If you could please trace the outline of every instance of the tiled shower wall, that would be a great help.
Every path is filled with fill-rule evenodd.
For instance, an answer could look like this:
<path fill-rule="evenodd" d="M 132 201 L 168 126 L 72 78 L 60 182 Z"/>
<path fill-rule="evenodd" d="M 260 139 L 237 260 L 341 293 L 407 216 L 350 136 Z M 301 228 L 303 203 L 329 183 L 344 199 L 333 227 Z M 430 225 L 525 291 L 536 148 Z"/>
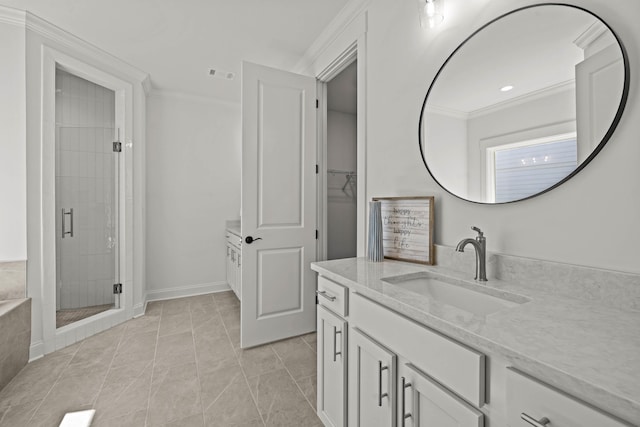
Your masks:
<path fill-rule="evenodd" d="M 57 309 L 67 309 L 113 303 L 113 286 L 115 278 L 115 240 L 117 236 L 116 221 L 116 156 L 113 152 L 113 143 L 115 136 L 115 92 L 61 70 L 56 70 L 56 225 Z M 73 207 L 74 215 L 74 235 L 62 237 L 62 207 L 67 211 Z M 67 232 L 70 228 L 70 216 L 66 215 Z"/>

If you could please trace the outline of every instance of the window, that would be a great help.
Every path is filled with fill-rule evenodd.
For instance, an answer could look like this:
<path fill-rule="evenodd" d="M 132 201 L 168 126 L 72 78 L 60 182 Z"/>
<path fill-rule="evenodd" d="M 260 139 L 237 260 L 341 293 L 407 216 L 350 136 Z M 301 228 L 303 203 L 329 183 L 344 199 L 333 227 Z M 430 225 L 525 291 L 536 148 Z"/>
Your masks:
<path fill-rule="evenodd" d="M 577 141 L 575 132 L 551 137 L 488 148 L 487 157 L 490 163 L 489 170 L 492 176 L 488 177 L 493 184 L 494 195 L 496 203 L 522 199 L 535 194 L 552 186 L 566 177 L 577 167 Z"/>

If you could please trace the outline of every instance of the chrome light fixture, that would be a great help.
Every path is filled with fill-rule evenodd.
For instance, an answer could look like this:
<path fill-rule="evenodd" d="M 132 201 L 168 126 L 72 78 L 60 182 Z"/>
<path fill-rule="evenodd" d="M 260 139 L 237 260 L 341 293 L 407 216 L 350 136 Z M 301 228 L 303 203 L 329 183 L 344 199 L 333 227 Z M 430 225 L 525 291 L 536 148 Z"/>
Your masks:
<path fill-rule="evenodd" d="M 439 24 L 443 21 L 444 17 L 443 11 L 444 7 L 444 0 L 417 0 L 419 7 L 419 15 L 422 28 L 432 28 Z"/>

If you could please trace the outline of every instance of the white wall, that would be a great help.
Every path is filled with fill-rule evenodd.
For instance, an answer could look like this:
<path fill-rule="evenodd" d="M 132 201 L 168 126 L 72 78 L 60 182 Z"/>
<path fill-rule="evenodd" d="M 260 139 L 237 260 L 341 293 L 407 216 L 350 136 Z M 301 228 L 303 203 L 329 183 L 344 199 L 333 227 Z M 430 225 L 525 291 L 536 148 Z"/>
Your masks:
<path fill-rule="evenodd" d="M 239 105 L 220 103 L 208 99 L 168 93 L 153 93 L 147 100 L 147 190 L 146 238 L 147 248 L 147 291 L 149 299 L 154 299 L 207 291 L 226 285 L 225 258 L 225 221 L 238 218 L 240 209 L 241 173 L 241 126 Z"/>
<path fill-rule="evenodd" d="M 347 195 L 341 190 L 347 180 L 344 174 L 329 175 L 327 177 L 327 247 L 327 259 L 335 259 L 352 257 L 356 256 L 356 219 L 356 199 L 355 186 L 346 188 Z M 357 148 L 356 115 L 329 110 L 327 110 L 327 168 L 346 171 L 357 171 Z"/>
<path fill-rule="evenodd" d="M 2 70 L 0 81 L 0 226 L 0 262 L 5 261 L 25 260 L 27 256 L 26 215 L 26 110 L 25 41 L 25 27 L 0 22 L 0 59 Z"/>
<path fill-rule="evenodd" d="M 462 118 L 435 112 L 427 111 L 424 129 L 425 141 L 423 148 L 426 161 L 433 176 L 437 177 L 439 183 L 455 194 L 467 194 L 468 171 L 467 120 Z M 441 161 L 441 159 L 456 159 L 453 163 Z"/>
<path fill-rule="evenodd" d="M 640 273 L 640 227 L 636 227 L 640 212 L 640 170 L 637 166 L 640 150 L 637 137 L 640 133 L 640 101 L 636 82 L 640 80 L 640 30 L 634 17 L 640 16 L 640 3 L 635 0 L 571 0 L 567 2 L 592 10 L 614 28 L 623 41 L 630 56 L 631 90 L 626 110 L 616 132 L 608 144 L 591 164 L 571 180 L 555 190 L 531 200 L 507 205 L 490 206 L 474 204 L 457 199 L 440 188 L 429 175 L 420 158 L 418 146 L 418 120 L 423 99 L 436 72 L 452 51 L 475 29 L 494 18 L 513 9 L 534 3 L 529 0 L 446 0 L 444 23 L 433 29 L 421 29 L 414 1 L 400 2 L 393 0 L 372 0 L 367 9 L 368 22 L 366 38 L 367 74 L 366 112 L 367 128 L 367 197 L 398 195 L 436 195 L 435 243 L 454 246 L 460 239 L 474 235 L 469 227 L 473 225 L 481 227 L 486 233 L 489 250 L 515 255 L 631 272 Z M 323 57 L 339 52 L 324 51 Z"/>

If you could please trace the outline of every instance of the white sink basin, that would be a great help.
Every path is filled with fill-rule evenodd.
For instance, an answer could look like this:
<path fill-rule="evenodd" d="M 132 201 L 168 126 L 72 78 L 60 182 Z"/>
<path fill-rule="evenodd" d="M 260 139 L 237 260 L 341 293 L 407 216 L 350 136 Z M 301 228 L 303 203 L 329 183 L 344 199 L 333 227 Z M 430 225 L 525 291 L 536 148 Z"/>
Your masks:
<path fill-rule="evenodd" d="M 529 300 L 516 295 L 506 295 L 502 292 L 474 284 L 465 284 L 464 282 L 427 272 L 409 274 L 384 278 L 382 281 L 448 305 L 453 306 L 474 314 L 483 316 L 517 306 Z"/>

